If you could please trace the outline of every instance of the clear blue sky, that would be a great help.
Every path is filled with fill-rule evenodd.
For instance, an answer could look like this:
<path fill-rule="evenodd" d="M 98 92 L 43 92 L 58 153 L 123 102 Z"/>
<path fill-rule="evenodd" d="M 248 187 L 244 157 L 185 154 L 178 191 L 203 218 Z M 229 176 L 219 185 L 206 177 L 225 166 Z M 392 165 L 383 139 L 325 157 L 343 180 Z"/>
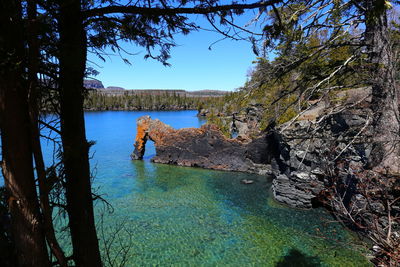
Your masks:
<path fill-rule="evenodd" d="M 110 56 L 105 63 L 93 55 L 89 54 L 88 59 L 95 62 L 100 66 L 88 65 L 95 67 L 100 73 L 96 78 L 103 82 L 103 86 L 119 86 L 128 89 L 175 89 L 198 90 L 204 89 L 233 90 L 243 85 L 246 80 L 246 74 L 256 57 L 253 53 L 249 42 L 244 41 L 224 40 L 217 43 L 209 51 L 208 46 L 222 37 L 217 33 L 206 31 L 200 31 L 198 32 L 193 32 L 186 36 L 178 35 L 175 41 L 179 45 L 171 49 L 171 57 L 169 61 L 172 67 L 165 67 L 160 63 L 152 59 L 144 60 L 145 49 L 131 46 L 127 44 L 123 46 L 130 51 L 139 54 L 134 56 L 125 55 L 133 65 L 126 65 L 119 56 Z M 241 25 L 244 25 L 250 19 L 251 13 L 239 19 Z M 200 23 L 205 26 L 204 19 L 200 16 L 196 17 Z"/>

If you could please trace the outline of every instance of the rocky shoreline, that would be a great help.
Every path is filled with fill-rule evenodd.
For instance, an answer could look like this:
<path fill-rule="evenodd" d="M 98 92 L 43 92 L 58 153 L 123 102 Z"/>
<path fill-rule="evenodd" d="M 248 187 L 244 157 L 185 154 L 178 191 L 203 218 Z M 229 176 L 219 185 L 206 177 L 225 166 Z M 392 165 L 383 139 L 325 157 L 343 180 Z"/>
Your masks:
<path fill-rule="evenodd" d="M 186 128 L 177 130 L 158 120 L 154 120 L 149 116 L 140 117 L 137 122 L 137 130 L 132 159 L 142 159 L 145 151 L 145 145 L 148 140 L 153 141 L 156 149 L 156 154 L 151 160 L 156 163 L 171 164 L 182 166 L 197 167 L 220 170 L 255 173 L 263 175 L 272 175 L 273 179 L 272 189 L 274 197 L 277 201 L 296 208 L 312 208 L 329 182 L 326 178 L 326 172 L 333 153 L 332 146 L 336 149 L 345 147 L 350 139 L 357 132 L 354 128 L 356 124 L 358 128 L 364 126 L 367 119 L 357 115 L 339 113 L 325 118 L 323 123 L 318 126 L 325 125 L 321 128 L 316 129 L 314 123 L 307 120 L 298 121 L 292 125 L 285 124 L 266 133 L 261 133 L 257 138 L 252 138 L 240 136 L 236 138 L 228 138 L 222 134 L 218 127 L 206 124 L 199 128 Z M 358 151 L 356 155 L 352 155 L 352 166 L 363 164 L 368 149 L 355 142 L 349 150 Z M 351 134 L 346 131 L 349 124 L 353 125 Z M 314 133 L 309 139 L 303 137 L 311 132 Z"/>
<path fill-rule="evenodd" d="M 350 109 L 328 106 L 324 103 L 320 103 L 303 114 L 294 122 L 289 122 L 264 132 L 257 131 L 261 107 L 257 105 L 252 105 L 247 109 L 245 114 L 232 114 L 230 126 L 231 131 L 237 133 L 237 138 L 228 138 L 214 125 L 204 125 L 200 128 L 188 128 L 176 130 L 158 120 L 153 120 L 148 116 L 144 116 L 138 119 L 135 149 L 132 155 L 132 159 L 142 159 L 144 153 L 147 140 L 153 141 L 156 149 L 156 154 L 152 162 L 230 171 L 237 171 L 272 175 L 273 179 L 272 191 L 275 199 L 279 202 L 295 208 L 311 208 L 317 202 L 330 182 L 326 178 L 331 163 L 338 150 L 347 147 L 346 156 L 350 150 L 352 161 L 348 163 L 352 166 L 365 164 L 365 160 L 369 147 L 353 138 L 367 122 L 368 112 L 366 106 L 370 100 L 368 93 L 360 90 L 347 92 L 346 100 L 341 106 L 354 102 L 354 97 L 364 100 Z M 207 116 L 207 111 L 199 111 L 199 116 Z M 339 178 L 346 181 L 346 176 Z M 352 145 L 347 146 L 351 139 Z"/>
<path fill-rule="evenodd" d="M 393 250 L 393 246 L 385 241 L 389 233 L 392 237 L 393 242 L 400 242 L 400 224 L 392 219 L 400 217 L 400 206 L 396 204 L 400 194 L 400 179 L 396 176 L 376 173 L 368 168 L 368 160 L 371 149 L 372 137 L 370 125 L 371 115 L 370 100 L 370 90 L 363 88 L 344 91 L 336 96 L 341 102 L 321 102 L 313 103 L 310 108 L 298 115 L 296 119 L 278 126 L 272 127 L 265 131 L 257 131 L 258 112 L 261 108 L 255 105 L 249 107 L 244 114 L 234 114 L 223 118 L 230 123 L 230 132 L 236 132 L 237 138 L 228 138 L 214 125 L 204 125 L 200 128 L 189 128 L 176 130 L 158 120 L 153 120 L 148 116 L 141 117 L 138 121 L 135 149 L 132 155 L 133 160 L 143 158 L 146 140 L 151 140 L 155 143 L 156 155 L 152 160 L 159 163 L 172 164 L 230 171 L 237 171 L 271 175 L 273 180 L 272 185 L 273 196 L 279 202 L 294 208 L 308 209 L 323 205 L 353 230 L 362 233 L 375 243 L 373 251 L 374 257 L 386 257 L 385 250 L 389 251 Z M 200 115 L 207 116 L 207 111 L 201 110 Z"/>
<path fill-rule="evenodd" d="M 140 107 L 136 107 L 132 106 L 133 107 L 115 108 L 103 108 L 105 107 L 99 108 L 85 108 L 84 111 L 177 111 L 192 110 L 196 110 L 196 108 L 187 106 L 156 106 L 149 108 Z"/>

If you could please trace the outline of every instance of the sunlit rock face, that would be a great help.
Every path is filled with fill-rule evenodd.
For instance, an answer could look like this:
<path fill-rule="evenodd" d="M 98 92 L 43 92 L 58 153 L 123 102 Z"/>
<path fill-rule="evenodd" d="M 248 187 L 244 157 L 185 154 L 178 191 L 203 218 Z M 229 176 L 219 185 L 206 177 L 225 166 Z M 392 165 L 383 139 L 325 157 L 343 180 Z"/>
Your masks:
<path fill-rule="evenodd" d="M 149 139 L 155 143 L 156 155 L 151 161 L 158 163 L 174 164 L 182 166 L 188 166 L 233 171 L 238 171 L 265 174 L 270 172 L 269 164 L 270 160 L 266 138 L 263 136 L 253 140 L 233 139 L 227 139 L 215 125 L 204 125 L 200 128 L 185 128 L 177 130 L 165 124 L 158 120 L 153 120 L 148 116 L 142 116 L 137 121 L 137 131 L 134 151 L 132 155 L 132 159 L 142 159 L 144 154 L 146 141 Z"/>
<path fill-rule="evenodd" d="M 344 91 L 336 95 L 337 103 L 318 103 L 300 116 L 294 123 L 289 122 L 273 129 L 269 134 L 270 153 L 274 155 L 271 164 L 274 178 L 272 186 L 272 190 L 275 200 L 293 207 L 304 208 L 311 208 L 314 201 L 325 200 L 324 191 L 331 187 L 332 182 L 327 178 L 334 170 L 339 183 L 352 187 L 356 182 L 352 173 L 362 169 L 365 165 L 372 146 L 367 141 L 371 134 L 366 127 L 371 116 L 369 106 L 371 90 L 367 88 L 362 88 Z M 358 136 L 362 132 L 363 138 Z"/>

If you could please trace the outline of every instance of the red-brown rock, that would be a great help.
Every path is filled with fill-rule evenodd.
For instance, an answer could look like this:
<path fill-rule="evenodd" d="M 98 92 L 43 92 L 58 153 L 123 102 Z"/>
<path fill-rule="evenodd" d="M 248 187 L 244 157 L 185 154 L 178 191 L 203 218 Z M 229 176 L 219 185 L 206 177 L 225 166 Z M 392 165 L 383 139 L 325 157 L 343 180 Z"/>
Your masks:
<path fill-rule="evenodd" d="M 204 125 L 200 128 L 185 128 L 177 130 L 165 124 L 158 120 L 152 120 L 149 115 L 138 118 L 137 125 L 137 131 L 135 143 L 135 149 L 132 155 L 132 159 L 142 159 L 145 151 L 145 144 L 149 139 L 154 142 L 156 150 L 156 155 L 152 160 L 153 162 L 170 164 L 174 164 L 182 166 L 190 166 L 214 169 L 260 173 L 268 173 L 270 157 L 267 152 L 267 142 L 265 137 L 260 137 L 253 140 L 239 140 L 226 138 L 216 125 Z"/>

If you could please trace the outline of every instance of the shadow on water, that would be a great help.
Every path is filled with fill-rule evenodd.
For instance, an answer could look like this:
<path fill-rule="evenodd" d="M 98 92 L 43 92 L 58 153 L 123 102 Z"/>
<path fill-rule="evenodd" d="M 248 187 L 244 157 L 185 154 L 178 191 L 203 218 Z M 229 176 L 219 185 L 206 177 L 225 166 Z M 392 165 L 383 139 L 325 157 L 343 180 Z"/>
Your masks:
<path fill-rule="evenodd" d="M 320 263 L 320 259 L 317 257 L 308 256 L 304 254 L 300 251 L 296 249 L 291 249 L 288 254 L 281 259 L 276 265 L 276 267 L 317 267 L 321 266 Z"/>
<path fill-rule="evenodd" d="M 346 240 L 346 232 L 343 231 L 340 224 L 332 223 L 332 218 L 330 214 L 317 209 L 311 210 L 307 210 L 291 209 L 285 206 L 277 204 L 271 199 L 270 192 L 272 182 L 270 177 L 240 173 L 218 172 L 212 172 L 214 177 L 208 179 L 209 187 L 217 200 L 224 203 L 227 209 L 235 208 L 239 213 L 241 217 L 246 215 L 255 216 L 275 225 L 284 228 L 295 230 L 311 236 L 323 236 L 330 245 L 338 246 L 337 242 Z M 240 182 L 243 179 L 250 179 L 255 181 L 254 184 L 245 185 Z"/>
<path fill-rule="evenodd" d="M 214 172 L 212 177 L 209 180 L 210 186 L 218 198 L 223 199 L 229 204 L 234 207 L 240 208 L 244 212 L 257 213 L 265 207 L 268 196 L 269 189 L 271 185 L 270 179 L 264 176 L 260 176 L 253 174 L 240 173 L 236 172 L 232 173 L 219 171 L 221 172 Z M 254 184 L 249 185 L 245 185 L 240 182 L 244 179 L 249 179 L 254 181 Z"/>
<path fill-rule="evenodd" d="M 134 176 L 135 189 L 140 192 L 145 192 L 150 189 L 154 187 L 153 175 L 152 175 L 154 172 L 154 168 L 150 163 L 139 160 L 135 160 L 137 161 L 132 161 L 132 164 Z"/>
<path fill-rule="evenodd" d="M 154 164 L 155 168 L 155 185 L 159 188 L 165 192 L 172 191 L 182 187 L 188 186 L 192 182 L 186 177 L 189 177 L 193 171 L 188 168 L 178 168 L 175 166 L 160 164 Z"/>
<path fill-rule="evenodd" d="M 166 165 L 162 164 L 151 163 L 148 161 L 142 160 L 137 161 L 132 161 L 132 165 L 135 173 L 135 177 L 136 187 L 140 192 L 144 192 L 155 189 L 164 192 L 172 191 L 183 186 L 187 186 L 189 181 L 185 178 L 190 176 L 193 171 L 188 168 L 178 168 L 175 166 Z"/>

